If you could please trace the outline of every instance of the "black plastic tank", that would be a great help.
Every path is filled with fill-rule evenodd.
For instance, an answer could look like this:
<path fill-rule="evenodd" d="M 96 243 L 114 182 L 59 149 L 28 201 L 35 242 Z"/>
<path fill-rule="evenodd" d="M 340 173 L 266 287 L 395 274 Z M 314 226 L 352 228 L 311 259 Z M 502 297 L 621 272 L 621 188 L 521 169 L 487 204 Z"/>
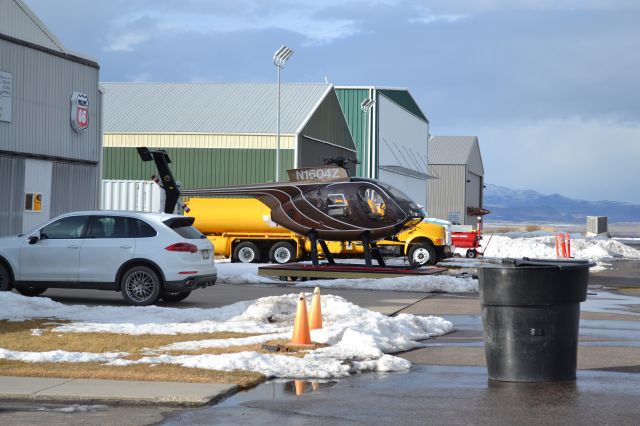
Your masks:
<path fill-rule="evenodd" d="M 501 263 L 479 268 L 479 286 L 485 350 L 489 379 L 501 381 L 529 382 L 575 380 L 576 374 L 580 303 L 586 300 L 589 272 L 589 267 L 595 265 L 586 260 L 545 260 L 524 258 L 520 259 L 503 259 Z"/>

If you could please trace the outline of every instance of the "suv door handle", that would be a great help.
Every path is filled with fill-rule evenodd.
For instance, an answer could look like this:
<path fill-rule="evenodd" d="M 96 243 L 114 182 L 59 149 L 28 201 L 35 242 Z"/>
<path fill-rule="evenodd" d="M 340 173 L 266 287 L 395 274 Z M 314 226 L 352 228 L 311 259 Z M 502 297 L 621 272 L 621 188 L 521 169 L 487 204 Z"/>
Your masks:
<path fill-rule="evenodd" d="M 78 249 L 79 247 L 79 245 L 69 245 L 68 248 L 73 249 Z"/>
<path fill-rule="evenodd" d="M 133 247 L 130 245 L 121 245 L 120 248 L 125 249 L 129 249 Z"/>

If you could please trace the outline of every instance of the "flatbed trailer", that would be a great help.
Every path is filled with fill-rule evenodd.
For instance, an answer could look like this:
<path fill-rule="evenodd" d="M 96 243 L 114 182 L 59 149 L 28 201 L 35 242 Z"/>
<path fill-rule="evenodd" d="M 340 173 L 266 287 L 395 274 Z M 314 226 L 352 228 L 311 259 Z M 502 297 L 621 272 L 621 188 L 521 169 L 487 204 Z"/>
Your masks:
<path fill-rule="evenodd" d="M 438 274 L 447 270 L 446 268 L 436 267 L 424 267 L 415 269 L 402 266 L 387 266 L 381 267 L 369 266 L 358 264 L 336 264 L 322 263 L 317 265 L 298 263 L 290 263 L 288 264 L 263 266 L 258 268 L 258 275 L 267 277 L 293 280 L 302 279 L 328 279 L 347 278 L 351 279 L 358 278 L 392 278 L 402 276 L 424 276 Z"/>

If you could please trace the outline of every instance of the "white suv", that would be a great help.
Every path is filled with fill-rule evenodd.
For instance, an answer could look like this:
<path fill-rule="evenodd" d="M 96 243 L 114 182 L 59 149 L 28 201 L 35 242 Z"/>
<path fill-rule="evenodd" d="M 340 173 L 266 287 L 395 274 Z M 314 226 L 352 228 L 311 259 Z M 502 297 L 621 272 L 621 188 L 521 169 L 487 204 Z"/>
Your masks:
<path fill-rule="evenodd" d="M 169 214 L 108 211 L 90 211 L 64 214 L 29 232 L 18 236 L 0 238 L 0 290 L 8 291 L 14 288 L 23 295 L 34 296 L 42 293 L 48 288 L 83 288 L 121 291 L 125 301 L 132 305 L 143 306 L 153 304 L 160 298 L 169 302 L 175 302 L 185 299 L 193 289 L 214 285 L 218 274 L 213 259 L 213 247 L 209 240 L 192 226 L 194 218 Z"/>

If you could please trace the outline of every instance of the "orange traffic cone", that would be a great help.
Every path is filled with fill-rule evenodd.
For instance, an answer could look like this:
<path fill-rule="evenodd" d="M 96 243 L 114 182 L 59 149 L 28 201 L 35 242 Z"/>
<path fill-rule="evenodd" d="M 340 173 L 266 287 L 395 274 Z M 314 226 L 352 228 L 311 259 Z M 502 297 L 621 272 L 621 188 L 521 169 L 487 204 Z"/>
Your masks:
<path fill-rule="evenodd" d="M 309 316 L 309 326 L 310 330 L 318 329 L 322 329 L 322 315 L 321 310 L 320 287 L 316 285 L 314 292 L 311 304 Z"/>
<path fill-rule="evenodd" d="M 292 337 L 290 344 L 290 346 L 313 346 L 311 342 L 307 311 L 304 293 L 300 293 L 294 325 Z"/>
<path fill-rule="evenodd" d="M 566 239 L 565 237 L 567 256 L 569 258 L 571 258 L 571 243 L 570 234 L 568 233 L 566 233 Z"/>

